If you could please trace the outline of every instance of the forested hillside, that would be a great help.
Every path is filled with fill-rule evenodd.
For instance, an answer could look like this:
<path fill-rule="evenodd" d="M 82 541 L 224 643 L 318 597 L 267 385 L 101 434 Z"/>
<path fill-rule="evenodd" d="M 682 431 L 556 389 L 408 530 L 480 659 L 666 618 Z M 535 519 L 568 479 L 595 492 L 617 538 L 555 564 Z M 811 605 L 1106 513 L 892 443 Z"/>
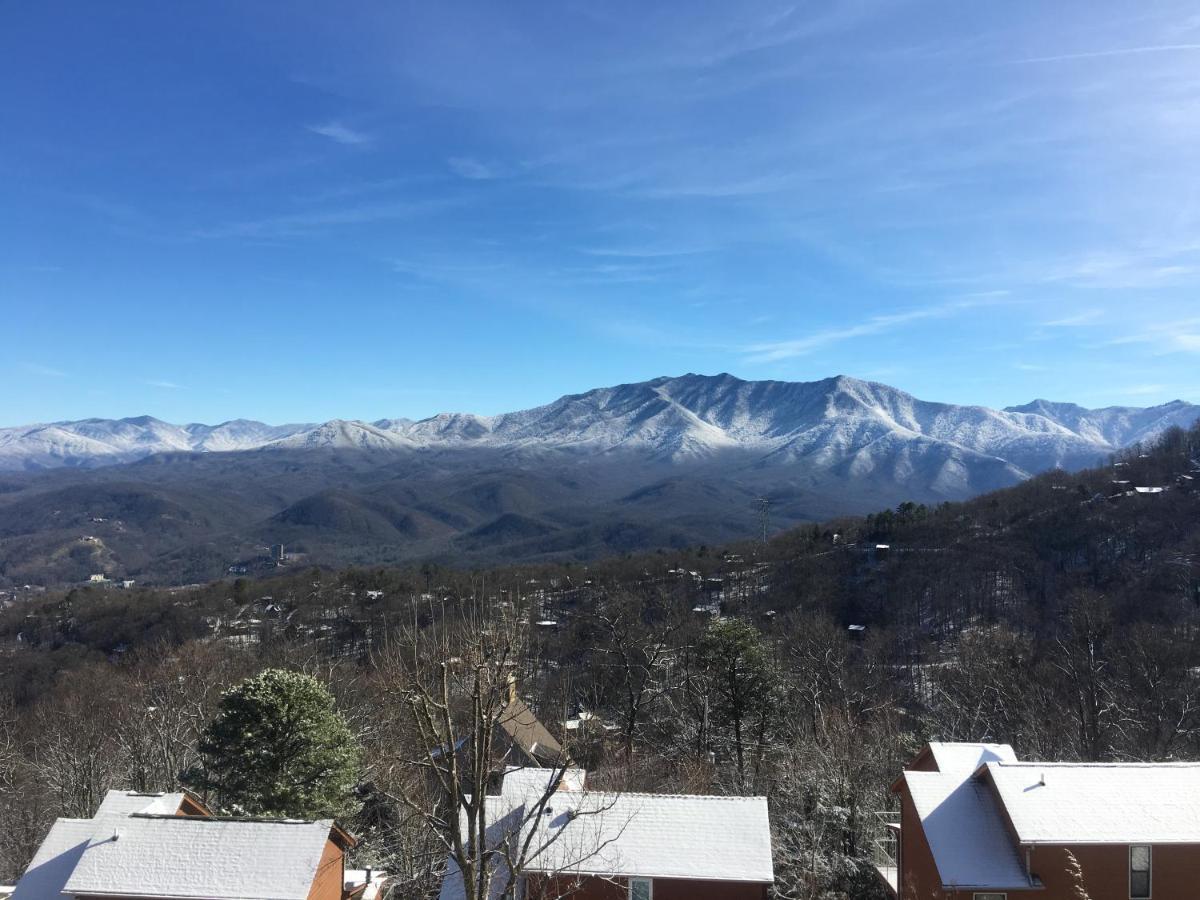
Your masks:
<path fill-rule="evenodd" d="M 414 740 L 402 711 L 407 665 L 398 650 L 405 636 L 469 614 L 484 629 L 515 629 L 522 651 L 516 672 L 521 693 L 592 774 L 589 782 L 619 789 L 766 794 L 771 798 L 779 892 L 789 897 L 870 896 L 877 810 L 889 807 L 888 784 L 915 747 L 928 738 L 1010 741 L 1022 758 L 1177 759 L 1200 757 L 1200 654 L 1194 641 L 1200 618 L 1200 428 L 1168 430 L 1154 445 L 1125 451 L 1109 466 L 1080 473 L 1053 472 L 967 502 L 931 507 L 909 503 L 868 516 L 799 527 L 771 542 L 482 571 L 435 567 L 294 572 L 278 578 L 226 580 L 191 589 L 20 592 L 0 616 L 0 880 L 22 868 L 54 815 L 88 815 L 108 786 L 166 789 L 195 761 L 195 742 L 224 688 L 269 665 L 305 670 L 329 684 L 362 745 L 361 808 L 350 827 L 366 836 L 360 855 L 401 875 L 407 897 L 432 887 L 443 857 L 393 799 L 415 774 L 404 762 Z"/>
<path fill-rule="evenodd" d="M 757 533 L 757 500 L 768 498 L 775 530 L 912 501 L 936 504 L 1006 487 L 1054 467 L 1074 471 L 1107 459 L 1111 453 L 1195 420 L 1200 408 L 1180 401 L 1147 408 L 1113 407 L 1093 410 L 1045 400 L 1005 411 L 924 401 L 888 385 L 841 376 L 814 382 L 746 381 L 727 375 L 654 379 L 566 396 L 545 406 L 494 417 L 448 414 L 422 420 L 334 421 L 318 426 L 269 426 L 253 422 L 176 426 L 145 417 L 0 429 L 0 586 L 79 584 L 93 575 L 162 586 L 208 581 L 231 571 L 252 573 L 277 564 L 266 548 L 284 546 L 290 563 L 333 567 L 397 565 L 430 560 L 453 567 L 495 566 L 510 562 L 589 561 L 630 551 L 730 542 Z"/>

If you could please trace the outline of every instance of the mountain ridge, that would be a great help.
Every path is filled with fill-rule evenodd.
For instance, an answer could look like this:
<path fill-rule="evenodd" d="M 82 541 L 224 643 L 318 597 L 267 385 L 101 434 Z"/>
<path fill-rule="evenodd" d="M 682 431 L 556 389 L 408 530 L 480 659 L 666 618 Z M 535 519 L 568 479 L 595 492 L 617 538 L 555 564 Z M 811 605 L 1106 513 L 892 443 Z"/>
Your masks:
<path fill-rule="evenodd" d="M 159 583 L 188 583 L 259 566 L 266 547 L 282 544 L 313 565 L 378 565 L 418 559 L 457 565 L 557 559 L 587 559 L 634 550 L 721 543 L 761 532 L 761 497 L 769 500 L 771 529 L 914 503 L 935 504 L 1008 487 L 1053 467 L 1075 470 L 1103 463 L 1124 444 L 1147 440 L 1171 425 L 1187 426 L 1200 416 L 1200 407 L 1179 402 L 1151 408 L 1109 407 L 1094 413 L 1076 405 L 1039 401 L 1007 410 L 929 402 L 883 384 L 839 376 L 812 382 L 746 381 L 733 377 L 689 374 L 568 394 L 540 407 L 492 416 L 448 412 L 423 419 L 344 420 L 275 426 L 245 420 L 178 426 L 150 417 L 58 423 L 0 432 L 0 559 L 0 583 L 71 583 L 97 573 Z"/>
<path fill-rule="evenodd" d="M 711 376 L 688 373 L 569 394 L 541 406 L 489 416 L 449 411 L 422 419 L 392 418 L 273 425 L 246 419 L 177 425 L 149 416 L 52 422 L 0 429 L 0 469 L 11 470 L 122 464 L 158 453 L 232 453 L 268 449 L 356 449 L 394 451 L 480 446 L 507 449 L 570 448 L 587 453 L 630 447 L 668 460 L 703 456 L 723 449 L 742 448 L 790 459 L 820 452 L 823 445 L 836 451 L 891 435 L 910 440 L 930 439 L 971 453 L 1002 458 L 1027 475 L 1049 464 L 1076 468 L 1094 461 L 1094 457 L 1150 438 L 1172 424 L 1185 425 L 1200 416 L 1200 406 L 1178 400 L 1148 408 L 1115 406 L 1096 409 L 1040 399 L 1003 409 L 926 401 L 888 385 L 841 375 L 809 382 L 747 381 L 725 373 Z"/>

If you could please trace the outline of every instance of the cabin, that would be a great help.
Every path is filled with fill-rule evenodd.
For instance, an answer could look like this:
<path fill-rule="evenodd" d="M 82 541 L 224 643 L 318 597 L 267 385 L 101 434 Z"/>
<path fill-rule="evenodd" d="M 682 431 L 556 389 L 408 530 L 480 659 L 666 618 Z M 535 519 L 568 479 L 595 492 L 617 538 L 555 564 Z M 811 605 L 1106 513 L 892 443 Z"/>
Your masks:
<path fill-rule="evenodd" d="M 345 900 L 364 891 L 362 886 L 346 881 L 345 854 L 356 842 L 330 820 L 313 821 L 221 818 L 212 815 L 198 800 L 186 793 L 151 794 L 128 791 L 109 791 L 92 819 L 57 819 L 12 893 L 12 900 L 61 900 L 65 898 L 125 898 L 141 900 Z"/>
<path fill-rule="evenodd" d="M 521 766 L 551 767 L 570 763 L 569 757 L 559 741 L 543 724 L 525 702 L 518 695 L 516 678 L 510 675 L 506 687 L 506 704 L 496 720 L 495 746 L 500 748 L 505 763 Z"/>
<path fill-rule="evenodd" d="M 890 788 L 900 801 L 899 819 L 890 825 L 895 837 L 895 855 L 877 870 L 894 897 L 939 900 L 1075 900 L 1178 900 L 1195 897 L 1200 878 L 1200 763 L 1076 763 L 1020 761 L 1008 745 L 980 743 L 931 743 L 910 763 Z"/>
<path fill-rule="evenodd" d="M 556 790 L 550 791 L 555 775 L 545 769 L 508 768 L 497 796 L 489 796 L 486 806 L 489 839 L 495 847 L 529 847 L 516 877 L 517 895 L 525 900 L 548 900 L 562 896 L 590 900 L 765 900 L 774 880 L 770 826 L 766 797 L 758 797 L 616 793 L 586 790 L 586 773 L 580 769 L 556 770 L 563 774 Z M 438 900 L 461 900 L 465 895 L 462 876 L 451 860 Z M 509 876 L 499 871 L 490 886 L 497 897 Z"/>

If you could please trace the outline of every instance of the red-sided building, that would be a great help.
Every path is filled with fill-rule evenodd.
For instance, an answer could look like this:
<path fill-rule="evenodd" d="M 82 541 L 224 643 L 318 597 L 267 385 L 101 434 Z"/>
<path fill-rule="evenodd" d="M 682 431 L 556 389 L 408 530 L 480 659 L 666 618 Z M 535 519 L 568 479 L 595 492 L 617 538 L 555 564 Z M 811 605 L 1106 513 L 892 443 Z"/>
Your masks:
<path fill-rule="evenodd" d="M 1079 900 L 1081 888 L 1090 900 L 1180 900 L 1200 896 L 1200 763 L 1056 763 L 1019 761 L 1008 745 L 933 742 L 915 758 L 891 787 L 900 800 L 895 859 L 879 871 L 896 897 L 926 900 Z"/>
<path fill-rule="evenodd" d="M 569 769 L 560 789 L 546 799 L 549 769 L 508 768 L 497 796 L 488 798 L 489 841 L 498 847 L 529 848 L 522 856 L 516 891 L 525 900 L 564 896 L 588 900 L 764 900 L 774 879 L 770 828 L 766 797 L 753 797 L 612 793 L 584 790 L 585 772 Z M 461 873 L 451 864 L 440 895 L 441 900 L 457 900 L 465 895 Z M 509 878 L 504 871 L 496 871 L 490 886 L 497 895 Z"/>

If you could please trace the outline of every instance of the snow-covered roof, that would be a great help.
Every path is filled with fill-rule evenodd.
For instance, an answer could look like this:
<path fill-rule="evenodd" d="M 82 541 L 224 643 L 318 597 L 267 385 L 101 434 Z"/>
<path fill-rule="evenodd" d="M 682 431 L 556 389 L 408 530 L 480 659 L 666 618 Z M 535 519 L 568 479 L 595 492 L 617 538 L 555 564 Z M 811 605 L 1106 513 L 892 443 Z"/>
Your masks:
<path fill-rule="evenodd" d="M 112 816 L 129 816 L 137 813 L 167 815 L 173 815 L 177 813 L 184 799 L 183 792 L 165 793 L 148 793 L 132 791 L 110 790 L 106 794 L 94 816 L 95 820 Z"/>
<path fill-rule="evenodd" d="M 80 895 L 169 897 L 220 900 L 306 900 L 333 825 L 333 821 L 264 821 L 219 819 L 200 817 L 134 815 L 125 819 L 108 820 L 111 830 L 101 826 L 80 858 L 65 886 L 65 893 Z"/>
<path fill-rule="evenodd" d="M 65 885 L 86 847 L 95 827 L 95 822 L 90 819 L 58 819 L 53 825 L 15 888 L 11 900 L 62 900 L 61 894 Z"/>
<path fill-rule="evenodd" d="M 958 888 L 1019 889 L 1032 887 L 1017 851 L 1005 827 L 1001 813 L 988 786 L 971 777 L 971 772 L 957 769 L 948 772 L 906 771 L 904 776 L 943 885 Z"/>
<path fill-rule="evenodd" d="M 76 819 L 60 818 L 54 823 L 16 887 L 13 897 L 17 900 L 61 900 L 62 892 L 93 836 L 104 829 L 111 827 L 111 822 L 142 812 L 172 815 L 178 811 L 184 798 L 182 793 L 146 793 L 131 791 L 111 790 L 106 793 L 93 819 Z"/>
<path fill-rule="evenodd" d="M 1008 745 L 932 743 L 903 777 L 944 886 L 1001 891 L 1035 887 L 1024 869 L 1020 846 L 1028 844 L 1193 844 L 1200 843 L 1200 763 L 1047 763 L 1018 761 Z M 927 771 L 919 764 L 932 755 L 938 771 Z"/>
<path fill-rule="evenodd" d="M 729 797 L 566 791 L 555 794 L 538 820 L 534 846 L 541 848 L 526 868 L 530 871 L 770 883 L 774 880 L 767 802 L 765 797 Z"/>
<path fill-rule="evenodd" d="M 514 803 L 524 802 L 528 799 L 534 803 L 549 786 L 551 779 L 562 773 L 557 790 L 579 791 L 583 789 L 586 777 L 586 770 L 579 768 L 551 769 L 532 767 L 510 766 L 505 771 L 501 785 L 501 794 L 512 798 Z"/>
<path fill-rule="evenodd" d="M 1004 744 L 969 742 L 930 742 L 928 746 L 939 771 L 948 774 L 960 774 L 964 777 L 973 773 L 983 764 L 991 762 L 1016 762 L 1016 756 L 1010 745 Z"/>
<path fill-rule="evenodd" d="M 519 846 L 528 846 L 524 872 L 606 876 L 633 876 L 761 883 L 773 882 L 772 846 L 766 798 L 595 792 L 582 790 L 585 770 L 567 769 L 560 787 L 534 815 L 552 772 L 546 769 L 512 768 L 506 772 L 499 797 L 488 797 L 489 842 L 497 847 L 520 827 Z M 451 863 L 440 894 L 441 900 L 456 900 L 464 896 L 461 874 Z M 499 891 L 506 876 L 502 870 L 493 881 L 493 892 Z"/>
<path fill-rule="evenodd" d="M 1106 764 L 1024 762 L 986 765 L 1021 843 L 1200 843 L 1200 763 Z"/>

